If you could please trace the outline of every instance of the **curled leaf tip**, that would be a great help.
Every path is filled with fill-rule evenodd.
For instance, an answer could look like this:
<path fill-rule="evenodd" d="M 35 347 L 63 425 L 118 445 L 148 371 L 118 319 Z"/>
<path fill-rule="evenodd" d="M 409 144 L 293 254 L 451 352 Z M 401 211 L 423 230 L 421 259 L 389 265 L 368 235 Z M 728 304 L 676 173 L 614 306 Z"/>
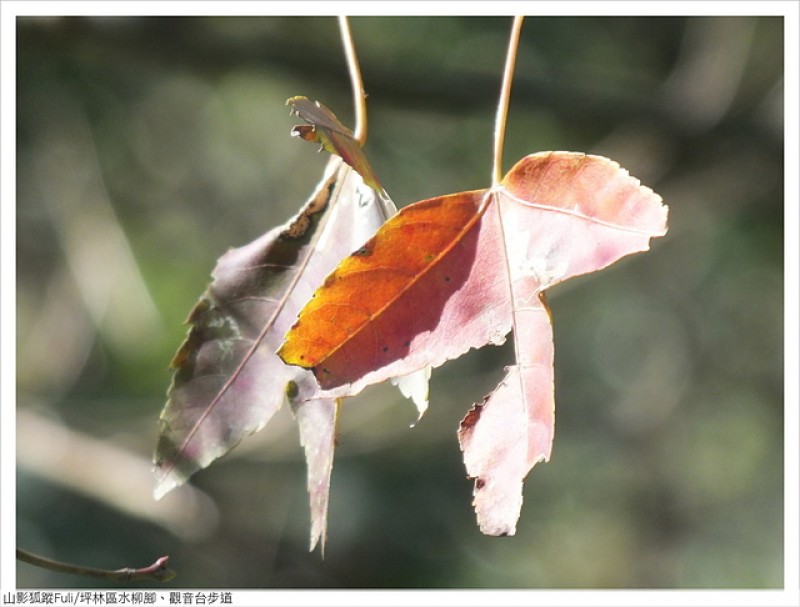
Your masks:
<path fill-rule="evenodd" d="M 313 101 L 303 96 L 295 96 L 288 99 L 286 103 L 291 106 L 290 115 L 296 116 L 307 124 L 294 126 L 290 134 L 306 141 L 319 143 L 322 149 L 339 156 L 356 171 L 360 174 L 366 184 L 377 192 L 382 192 L 383 190 L 361 147 L 361 143 L 354 137 L 353 132 L 341 123 L 332 111 L 318 101 Z"/>

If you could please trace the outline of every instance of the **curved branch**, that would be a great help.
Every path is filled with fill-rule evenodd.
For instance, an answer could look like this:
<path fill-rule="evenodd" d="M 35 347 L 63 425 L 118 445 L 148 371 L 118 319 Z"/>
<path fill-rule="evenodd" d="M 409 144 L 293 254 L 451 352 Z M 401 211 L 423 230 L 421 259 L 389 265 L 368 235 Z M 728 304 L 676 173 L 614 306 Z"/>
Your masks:
<path fill-rule="evenodd" d="M 339 22 L 341 35 L 347 61 L 353 93 L 353 98 L 355 110 L 355 125 L 353 133 L 354 139 L 363 147 L 367 136 L 366 95 L 364 90 L 360 67 L 356 53 L 353 39 L 347 16 L 339 16 Z"/>
<path fill-rule="evenodd" d="M 508 49 L 496 119 L 492 181 L 492 185 L 496 186 L 502 179 L 502 154 L 510 95 L 513 78 L 521 28 L 524 17 L 518 16 L 514 18 Z"/>
<path fill-rule="evenodd" d="M 106 570 L 80 566 L 53 560 L 16 548 L 16 559 L 38 567 L 54 571 L 104 579 L 119 583 L 126 583 L 134 581 L 151 580 L 162 582 L 170 581 L 176 576 L 175 572 L 167 567 L 169 556 L 162 556 L 149 566 L 141 568 L 124 568 L 116 570 Z"/>

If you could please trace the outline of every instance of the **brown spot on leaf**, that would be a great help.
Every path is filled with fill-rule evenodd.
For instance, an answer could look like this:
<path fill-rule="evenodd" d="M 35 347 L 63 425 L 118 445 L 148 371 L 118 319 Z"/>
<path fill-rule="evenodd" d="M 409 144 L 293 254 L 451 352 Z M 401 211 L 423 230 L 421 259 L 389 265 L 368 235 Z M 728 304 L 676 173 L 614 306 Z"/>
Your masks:
<path fill-rule="evenodd" d="M 281 232 L 280 237 L 286 240 L 296 240 L 302 238 L 307 232 L 311 225 L 313 216 L 325 210 L 332 194 L 335 184 L 334 175 L 328 182 L 327 187 L 321 189 L 305 206 L 289 225 Z"/>
<path fill-rule="evenodd" d="M 475 404 L 460 423 L 460 431 L 464 431 L 473 428 L 477 422 L 480 417 L 483 408 L 483 404 Z"/>
<path fill-rule="evenodd" d="M 307 231 L 310 225 L 311 221 L 309 217 L 305 212 L 303 212 L 280 234 L 283 239 L 296 240 L 302 237 Z"/>
<path fill-rule="evenodd" d="M 170 363 L 170 368 L 177 369 L 187 363 L 193 354 L 195 354 L 204 341 L 204 339 L 196 328 L 193 328 L 188 335 L 177 351 Z"/>
<path fill-rule="evenodd" d="M 185 324 L 191 323 L 194 324 L 200 316 L 209 310 L 212 306 L 210 301 L 206 296 L 202 296 L 196 303 L 190 312 L 186 320 L 185 319 Z"/>

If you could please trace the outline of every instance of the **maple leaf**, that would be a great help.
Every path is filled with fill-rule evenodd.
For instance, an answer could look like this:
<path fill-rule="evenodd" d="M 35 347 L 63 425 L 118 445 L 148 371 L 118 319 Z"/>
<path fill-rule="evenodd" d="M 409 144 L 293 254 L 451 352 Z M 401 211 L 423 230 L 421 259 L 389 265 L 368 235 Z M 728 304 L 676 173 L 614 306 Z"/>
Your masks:
<path fill-rule="evenodd" d="M 285 362 L 313 370 L 326 397 L 356 394 L 366 386 L 429 366 L 435 367 L 472 349 L 502 342 L 513 328 L 517 360 L 494 393 L 473 407 L 461 423 L 458 434 L 468 474 L 475 479 L 474 503 L 481 531 L 491 535 L 514 535 L 521 507 L 523 480 L 535 464 L 550 457 L 554 429 L 553 344 L 550 314 L 544 298 L 545 289 L 571 277 L 599 270 L 627 255 L 649 249 L 650 238 L 666 234 L 667 208 L 658 196 L 609 159 L 572 152 L 545 152 L 525 157 L 493 188 L 432 198 L 406 207 L 327 277 L 301 311 L 278 353 Z"/>

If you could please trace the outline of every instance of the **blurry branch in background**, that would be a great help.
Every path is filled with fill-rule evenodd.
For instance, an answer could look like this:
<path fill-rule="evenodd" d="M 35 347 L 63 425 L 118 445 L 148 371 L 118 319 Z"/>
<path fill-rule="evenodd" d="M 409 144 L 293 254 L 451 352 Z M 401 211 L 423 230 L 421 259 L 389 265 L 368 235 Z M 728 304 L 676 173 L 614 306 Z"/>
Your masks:
<path fill-rule="evenodd" d="M 124 27 L 112 28 L 84 19 L 59 19 L 44 27 L 23 27 L 18 33 L 19 44 L 55 55 L 73 52 L 76 47 L 98 64 L 117 64 L 123 56 L 133 68 L 151 65 L 161 69 L 178 68 L 210 79 L 227 73 L 234 67 L 260 69 L 264 64 L 291 77 L 315 65 L 315 81 L 322 86 L 338 87 L 341 83 L 339 59 L 324 42 L 297 47 L 293 31 L 272 30 L 270 36 L 261 39 L 257 48 L 227 38 L 223 41 L 212 36 L 198 23 L 196 36 L 151 36 L 151 26 L 146 19 L 127 20 Z M 522 99 L 534 99 L 538 107 L 571 114 L 575 111 L 574 119 L 592 123 L 599 118 L 621 117 L 653 120 L 677 134 L 692 138 L 698 134 L 698 127 L 686 113 L 699 96 L 714 92 L 703 79 L 693 92 L 687 92 L 686 83 L 678 85 L 677 97 L 670 102 L 653 103 L 649 90 L 632 81 L 623 89 L 600 87 L 584 79 L 578 82 L 544 70 L 528 70 L 515 76 L 515 95 Z M 412 63 L 399 65 L 392 62 L 392 69 L 374 68 L 367 75 L 372 91 L 380 90 L 382 99 L 399 107 L 456 116 L 495 106 L 496 101 L 496 73 L 451 69 L 439 72 L 434 80 Z M 754 30 L 755 18 L 731 17 L 722 19 L 695 19 L 687 22 L 709 21 L 694 27 L 700 30 L 723 28 L 719 32 L 698 31 L 687 36 L 682 52 L 680 80 L 696 69 L 708 73 L 716 63 L 725 71 L 728 60 L 747 56 L 748 46 L 737 47 L 739 30 Z M 728 117 L 726 128 L 754 128 L 751 115 Z M 390 50 L 371 48 L 371 65 L 382 66 L 391 61 Z M 172 18 L 159 18 L 159 28 L 170 31 Z M 470 95 L 462 94 L 463 83 L 471 82 Z M 762 136 L 762 130 L 755 128 L 752 135 Z M 143 52 L 142 40 L 147 40 L 147 51 Z M 710 35 L 703 44 L 700 34 Z M 428 92 L 424 97 L 415 93 L 420 90 Z M 700 102 L 714 105 L 718 101 Z M 729 22 L 718 27 L 720 20 Z"/>
<path fill-rule="evenodd" d="M 82 372 L 98 335 L 123 359 L 135 358 L 163 333 L 163 323 L 143 277 L 128 238 L 117 217 L 107 191 L 93 138 L 86 116 L 68 92 L 60 90 L 61 104 L 43 115 L 33 144 L 38 151 L 32 170 L 37 191 L 65 260 L 48 273 L 40 301 L 34 296 L 20 303 L 23 330 L 18 333 L 18 383 L 22 395 L 40 391 L 50 395 L 67 392 Z M 39 416 L 25 406 L 17 406 L 17 465 L 55 484 L 98 501 L 130 516 L 150 521 L 187 540 L 200 539 L 213 532 L 218 522 L 217 508 L 209 497 L 191 487 L 156 505 L 150 497 L 152 477 L 150 461 L 106 442 L 67 428 L 64 424 Z M 168 580 L 175 574 L 166 568 L 166 556 L 146 568 L 114 570 L 94 569 L 53 561 L 18 549 L 18 559 L 52 570 L 104 578 L 121 582 L 141 579 Z M 50 243 L 39 241 L 44 250 Z"/>
<path fill-rule="evenodd" d="M 59 423 L 47 419 L 24 408 L 17 410 L 17 465 L 55 484 L 98 501 L 127 515 L 157 524 L 184 540 L 198 540 L 211 535 L 218 523 L 217 507 L 208 495 L 189 485 L 176 490 L 159 502 L 152 501 L 152 465 L 149 459 L 129 452 L 104 441 L 70 429 Z"/>
<path fill-rule="evenodd" d="M 128 239 L 117 217 L 105 187 L 95 146 L 85 115 L 74 103 L 63 103 L 54 111 L 43 115 L 35 143 L 39 151 L 33 170 L 39 196 L 62 250 L 65 263 L 51 270 L 41 303 L 33 299 L 21 304 L 25 330 L 19 337 L 18 366 L 22 373 L 19 377 L 22 386 L 41 386 L 44 379 L 48 391 L 65 391 L 80 373 L 97 336 L 101 336 L 123 358 L 131 358 L 163 334 L 163 322 L 145 283 Z M 50 364 L 56 364 L 59 372 L 54 374 Z M 70 96 L 61 90 L 63 99 Z"/>
<path fill-rule="evenodd" d="M 154 580 L 160 582 L 166 582 L 171 580 L 176 576 L 175 572 L 167 567 L 169 557 L 165 556 L 158 559 L 151 565 L 141 568 L 124 568 L 116 570 L 106 570 L 80 566 L 52 560 L 32 554 L 26 551 L 17 549 L 16 554 L 18 560 L 42 568 L 60 572 L 105 579 L 118 583 L 124 583 L 143 580 Z"/>
<path fill-rule="evenodd" d="M 676 66 L 663 86 L 662 106 L 679 123 L 694 130 L 705 131 L 714 127 L 725 117 L 735 98 L 743 78 L 755 32 L 756 20 L 741 18 L 722 18 L 718 19 L 701 19 L 689 21 Z"/>
<path fill-rule="evenodd" d="M 121 352 L 145 343 L 156 335 L 163 328 L 161 319 L 140 271 L 129 241 L 117 218 L 105 188 L 96 149 L 85 116 L 75 108 L 64 107 L 60 122 L 45 130 L 42 143 L 45 150 L 40 162 L 42 197 L 51 216 L 68 264 L 87 310 L 97 329 Z"/>

